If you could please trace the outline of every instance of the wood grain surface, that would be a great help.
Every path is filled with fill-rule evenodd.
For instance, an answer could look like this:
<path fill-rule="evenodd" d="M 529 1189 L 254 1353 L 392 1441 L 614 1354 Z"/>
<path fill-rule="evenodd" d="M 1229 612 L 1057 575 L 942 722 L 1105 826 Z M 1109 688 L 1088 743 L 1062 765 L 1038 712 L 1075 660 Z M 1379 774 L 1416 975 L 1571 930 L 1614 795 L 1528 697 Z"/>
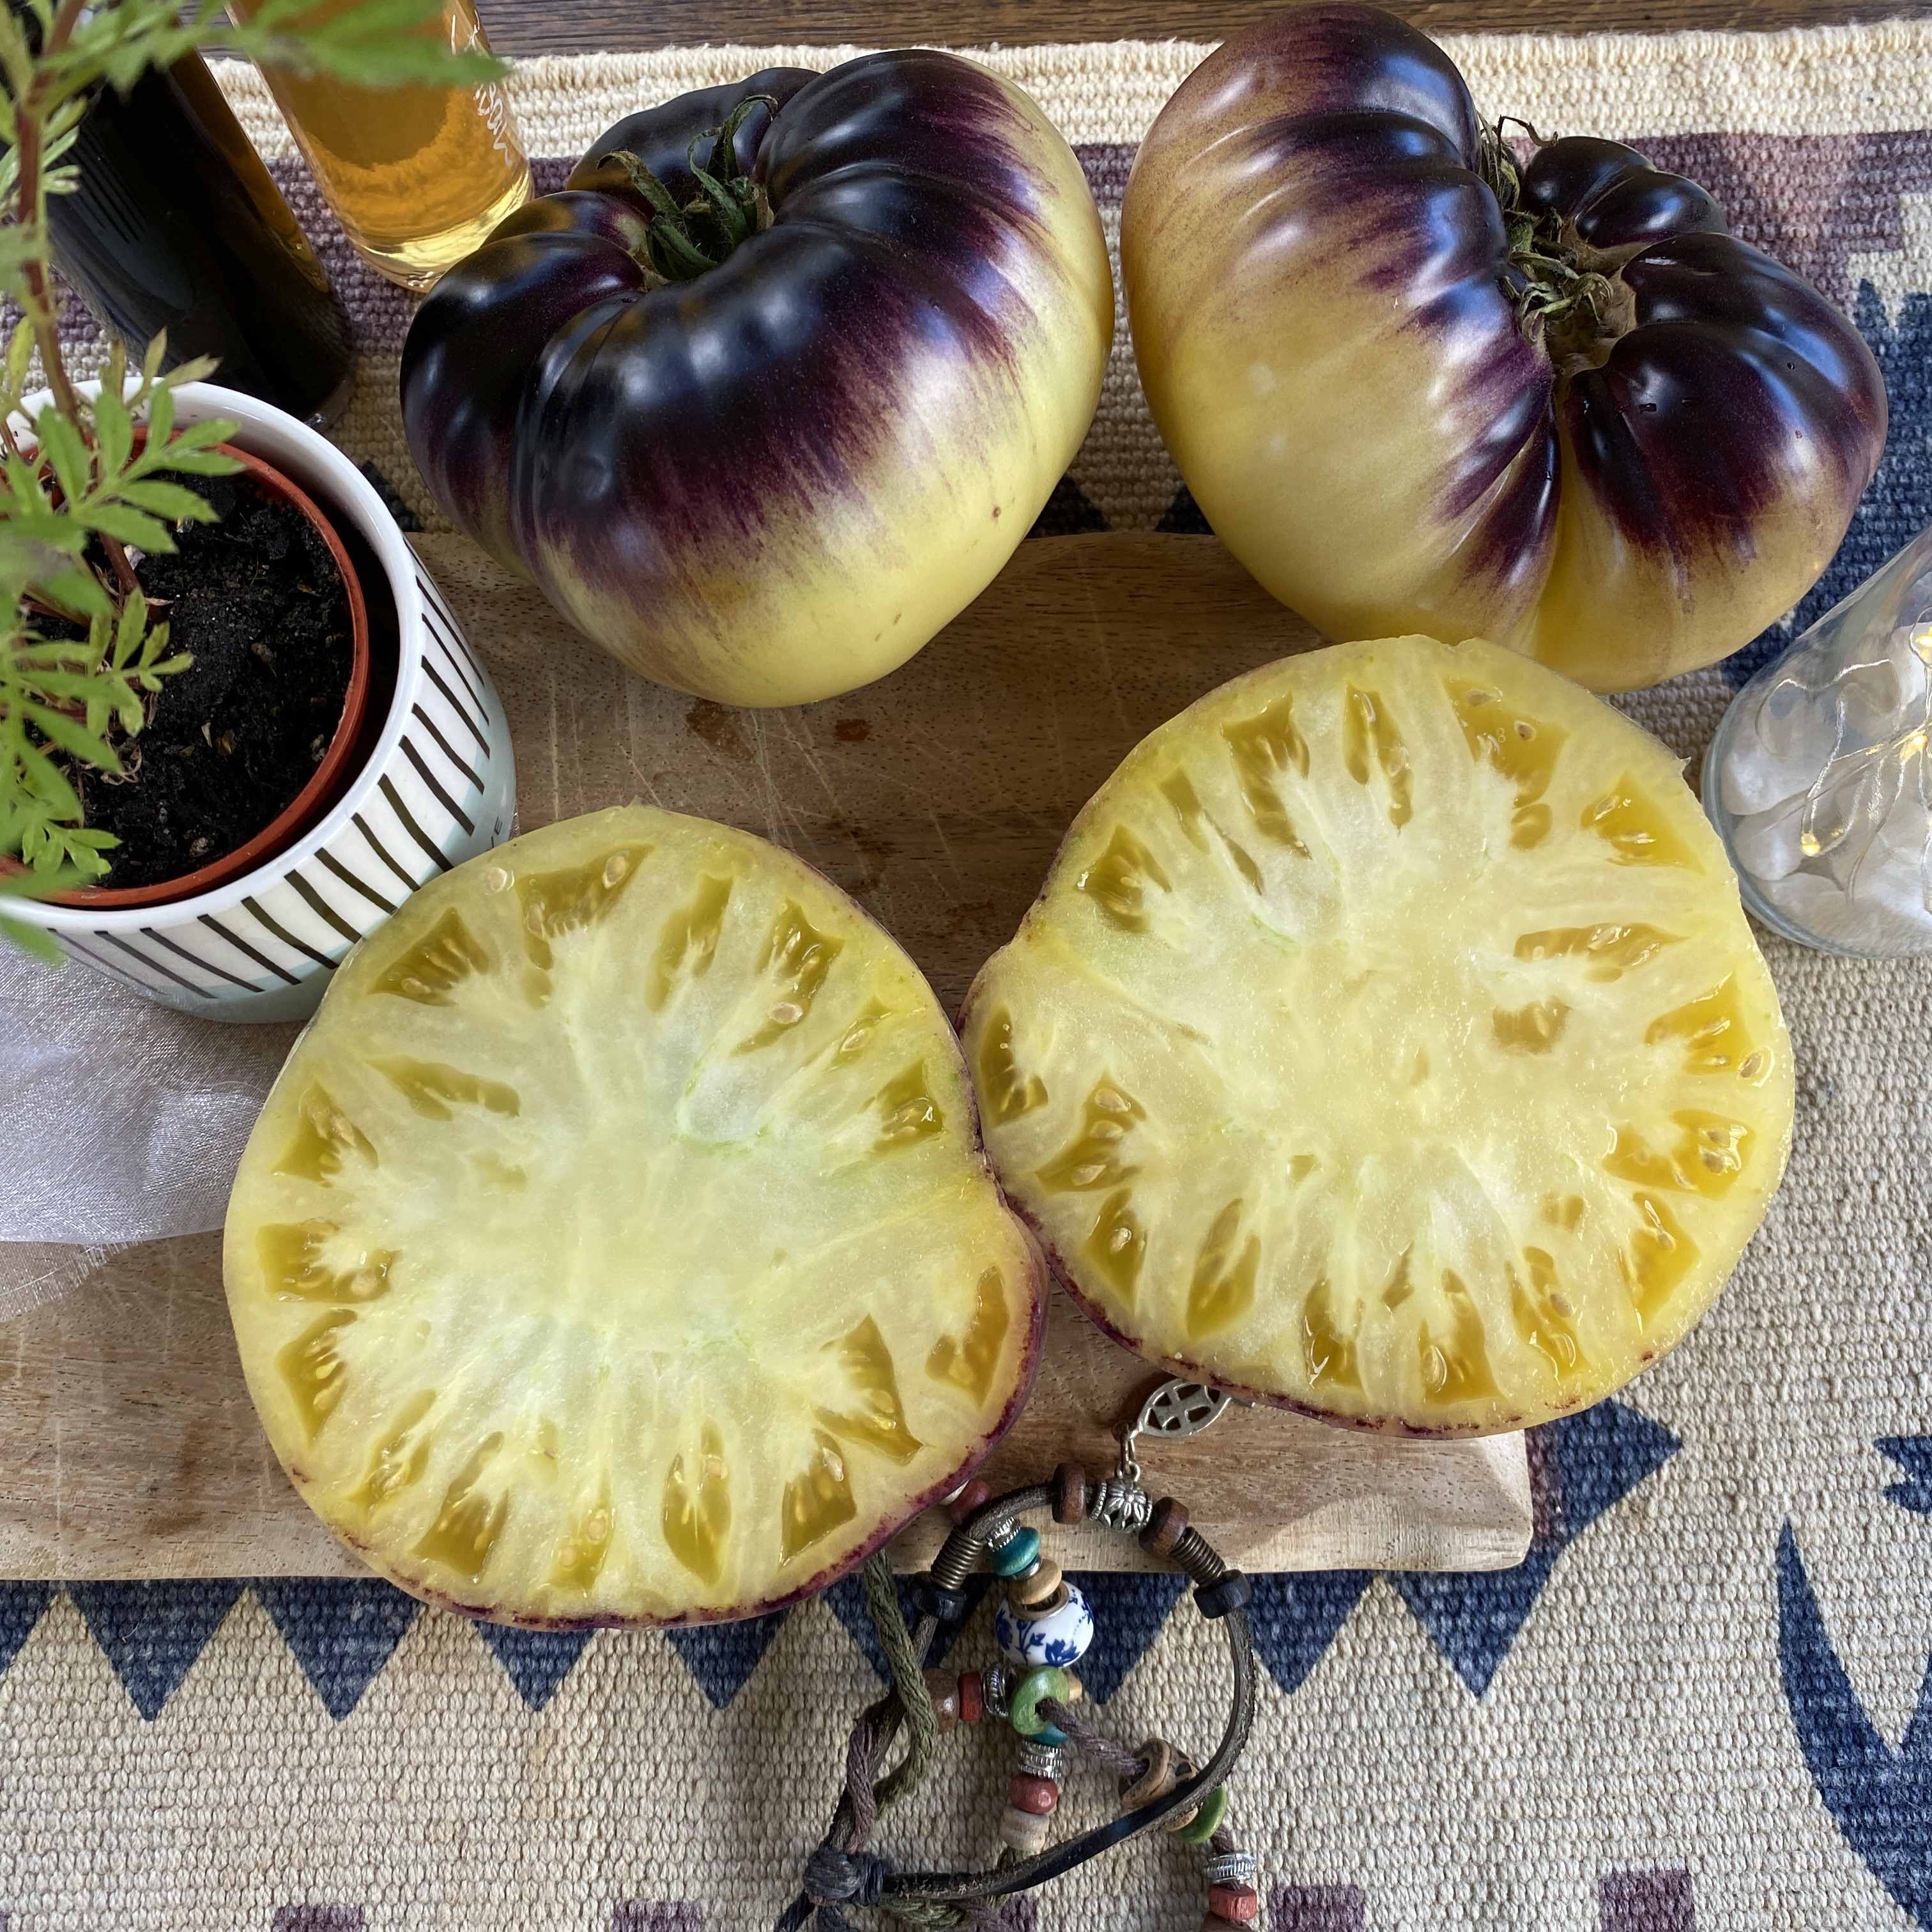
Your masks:
<path fill-rule="evenodd" d="M 985 596 L 901 672 L 855 695 L 796 710 L 736 712 L 676 695 L 622 671 L 460 538 L 418 538 L 424 558 L 496 678 L 516 740 L 523 827 L 638 797 L 777 838 L 833 877 L 896 934 L 954 1008 L 979 964 L 1013 931 L 1072 816 L 1134 742 L 1188 703 L 1238 673 L 1316 640 L 1208 537 L 1115 533 L 1028 542 Z M 218 1239 L 208 1235 L 127 1251 L 72 1296 L 0 1328 L 0 1576 L 70 1577 L 348 1574 L 355 1568 L 287 1485 L 256 1423 L 239 1372 L 219 1280 Z M 1150 1484 L 1172 1487 L 1230 1558 L 1250 1568 L 1490 1568 L 1520 1561 L 1532 1528 L 1524 1439 L 1438 1444 L 1371 1438 L 1274 1411 L 1236 1410 L 1197 1441 L 1148 1454 Z M 1116 1427 L 1161 1378 L 1102 1337 L 1056 1292 L 1045 1363 L 1033 1399 L 987 1471 L 996 1485 L 1035 1480 L 1067 1456 L 1110 1468 Z M 1083 1532 L 1067 1560 L 1088 1568 L 1138 1563 L 1126 1539 Z M 900 1552 L 909 1563 L 928 1556 L 938 1533 L 929 1522 L 909 1532 Z"/>
<path fill-rule="evenodd" d="M 482 14 L 496 50 L 517 56 L 731 43 L 894 45 L 915 42 L 960 46 L 1133 38 L 1216 40 L 1280 10 L 1297 0 L 1166 0 L 1157 8 L 1129 0 L 657 0 L 646 7 L 631 0 L 484 0 Z M 1930 0 L 1396 0 L 1391 8 L 1429 32 L 1666 32 L 1691 28 L 1768 30 L 1800 26 L 1932 14 Z"/>

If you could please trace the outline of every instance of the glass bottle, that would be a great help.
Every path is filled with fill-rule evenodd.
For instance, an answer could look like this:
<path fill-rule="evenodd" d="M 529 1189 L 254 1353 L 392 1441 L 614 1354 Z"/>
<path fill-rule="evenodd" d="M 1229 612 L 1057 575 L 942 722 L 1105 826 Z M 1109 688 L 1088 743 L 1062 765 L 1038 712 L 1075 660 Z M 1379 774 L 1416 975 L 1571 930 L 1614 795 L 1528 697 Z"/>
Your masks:
<path fill-rule="evenodd" d="M 1748 909 L 1784 935 L 1818 950 L 1876 959 L 1932 951 L 1932 530 L 1922 535 L 1753 678 L 1732 702 L 1707 754 L 1702 788 L 1707 810 L 1727 844 Z"/>
<path fill-rule="evenodd" d="M 200 56 L 189 53 L 166 70 L 145 74 L 125 97 L 105 88 L 86 112 L 68 159 L 80 171 L 76 190 L 48 197 L 49 224 L 57 268 L 104 325 L 122 337 L 136 358 L 157 332 L 166 329 L 170 366 L 203 354 L 218 359 L 216 378 L 321 427 L 339 416 L 353 388 L 353 346 L 324 270 Z"/>
<path fill-rule="evenodd" d="M 478 246 L 496 225 L 530 196 L 530 173 L 505 87 L 498 81 L 469 88 L 420 84 L 373 89 L 322 75 L 303 76 L 268 68 L 264 75 L 322 191 L 354 246 L 377 271 L 410 290 L 422 292 Z M 440 20 L 424 28 L 457 52 L 488 48 L 472 0 L 445 0 Z M 352 9 L 361 0 L 320 0 L 302 19 L 324 22 Z M 262 0 L 229 0 L 237 19 L 252 17 Z"/>

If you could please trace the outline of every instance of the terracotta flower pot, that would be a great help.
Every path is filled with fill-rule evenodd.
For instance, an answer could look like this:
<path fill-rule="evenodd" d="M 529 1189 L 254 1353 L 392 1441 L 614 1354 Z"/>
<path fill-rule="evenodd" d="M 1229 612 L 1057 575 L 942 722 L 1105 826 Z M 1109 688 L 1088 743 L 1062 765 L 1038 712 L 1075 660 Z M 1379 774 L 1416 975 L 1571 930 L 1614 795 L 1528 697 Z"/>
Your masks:
<path fill-rule="evenodd" d="M 216 447 L 240 463 L 258 489 L 292 506 L 310 522 L 325 542 L 341 574 L 348 602 L 352 632 L 352 662 L 341 714 L 326 752 L 308 782 L 286 806 L 249 840 L 188 874 L 140 887 L 85 886 L 52 896 L 51 903 L 103 909 L 158 905 L 206 892 L 258 866 L 286 848 L 320 817 L 346 785 L 368 702 L 370 680 L 370 640 L 367 605 L 356 566 L 328 517 L 304 490 L 264 459 L 232 444 L 223 443 Z"/>

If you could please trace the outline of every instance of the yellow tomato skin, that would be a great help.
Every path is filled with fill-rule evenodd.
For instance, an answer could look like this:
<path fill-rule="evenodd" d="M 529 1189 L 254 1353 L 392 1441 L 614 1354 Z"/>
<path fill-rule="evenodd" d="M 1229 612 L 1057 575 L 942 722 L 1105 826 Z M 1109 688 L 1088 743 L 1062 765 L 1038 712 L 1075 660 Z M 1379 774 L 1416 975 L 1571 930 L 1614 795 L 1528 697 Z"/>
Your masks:
<path fill-rule="evenodd" d="M 1331 635 L 1484 634 L 1603 692 L 1638 687 L 1724 658 L 1796 603 L 1829 562 L 1884 446 L 1882 379 L 1853 326 L 1801 279 L 1730 235 L 1708 194 L 1613 142 L 1576 140 L 1547 143 L 1521 172 L 1521 203 L 1600 284 L 1607 328 L 1522 321 L 1504 211 L 1483 172 L 1483 128 L 1461 75 L 1426 36 L 1372 8 L 1316 5 L 1233 38 L 1194 72 L 1162 111 L 1136 160 L 1124 208 L 1120 257 L 1135 354 L 1156 424 L 1208 523 L 1262 584 Z"/>

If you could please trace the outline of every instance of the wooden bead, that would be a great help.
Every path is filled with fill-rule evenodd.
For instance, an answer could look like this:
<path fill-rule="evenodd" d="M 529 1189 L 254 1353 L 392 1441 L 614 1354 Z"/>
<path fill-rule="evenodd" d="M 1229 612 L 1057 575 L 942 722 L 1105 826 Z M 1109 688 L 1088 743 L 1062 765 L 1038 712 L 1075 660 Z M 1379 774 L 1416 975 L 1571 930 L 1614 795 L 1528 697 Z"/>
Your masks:
<path fill-rule="evenodd" d="M 1018 1772 L 1010 1778 L 1009 1802 L 1019 1810 L 1042 1816 L 1053 1811 L 1059 1800 L 1059 1790 L 1053 1778 Z"/>
<path fill-rule="evenodd" d="M 1052 1828 L 1051 1816 L 1024 1811 L 1010 1803 L 1002 1814 L 1000 1839 L 1004 1846 L 1024 1856 L 1031 1856 L 1046 1849 Z"/>
<path fill-rule="evenodd" d="M 988 1483 L 976 1478 L 968 1484 L 946 1505 L 949 1517 L 956 1526 L 964 1522 L 992 1499 L 992 1493 Z"/>
<path fill-rule="evenodd" d="M 1090 1487 L 1084 1469 L 1077 1464 L 1069 1462 L 1060 1464 L 1055 1472 L 1053 1512 L 1055 1522 L 1063 1526 L 1074 1526 L 1084 1520 Z"/>
<path fill-rule="evenodd" d="M 924 1678 L 935 1715 L 938 1730 L 942 1733 L 951 1731 L 961 1720 L 959 1681 L 952 1673 L 934 1669 L 925 1671 Z"/>
<path fill-rule="evenodd" d="M 1255 1890 L 1249 1886 L 1218 1885 L 1211 1888 L 1208 1896 L 1210 1920 L 1244 1926 L 1254 1922 L 1258 1916 L 1259 1898 Z"/>
<path fill-rule="evenodd" d="M 1162 1498 L 1155 1504 L 1148 1526 L 1141 1532 L 1138 1541 L 1147 1553 L 1160 1561 L 1170 1558 L 1190 1524 L 1186 1510 L 1172 1498 Z"/>
<path fill-rule="evenodd" d="M 962 1674 L 958 1681 L 958 1714 L 960 1722 L 974 1725 L 980 1721 L 984 1712 L 983 1678 L 978 1671 Z"/>
<path fill-rule="evenodd" d="M 1051 1558 L 1042 1557 L 1030 1574 L 1014 1579 L 1007 1588 L 1008 1598 L 1017 1616 L 1041 1615 L 1064 1604 L 1063 1573 L 1060 1566 Z"/>
<path fill-rule="evenodd" d="M 1133 1811 L 1166 1794 L 1180 1780 L 1174 1769 L 1177 1762 L 1186 1762 L 1174 1747 L 1163 1738 L 1146 1739 L 1138 1750 L 1142 1767 L 1138 1779 L 1120 1779 L 1120 1802 L 1122 1811 Z"/>
<path fill-rule="evenodd" d="M 1070 1600 L 1066 1586 L 1063 1582 L 1046 1598 L 1027 1604 L 1016 1600 L 1012 1593 L 1009 1592 L 1009 1606 L 1016 1621 L 1021 1623 L 1040 1622 L 1064 1610 Z M 1024 1663 L 1024 1657 L 1015 1660 Z"/>

